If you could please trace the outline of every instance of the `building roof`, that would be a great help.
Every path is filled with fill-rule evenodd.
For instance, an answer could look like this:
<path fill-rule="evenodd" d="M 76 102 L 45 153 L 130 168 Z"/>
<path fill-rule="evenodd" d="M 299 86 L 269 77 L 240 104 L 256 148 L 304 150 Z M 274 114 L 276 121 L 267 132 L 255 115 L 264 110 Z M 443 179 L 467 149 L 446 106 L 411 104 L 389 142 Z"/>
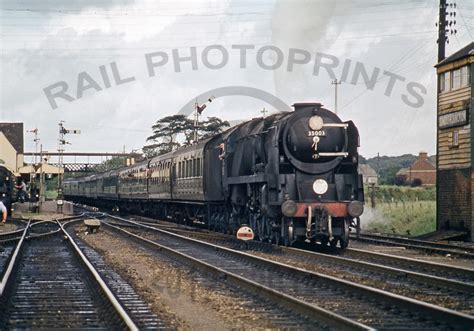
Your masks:
<path fill-rule="evenodd" d="M 428 157 L 428 153 L 424 152 L 420 152 L 418 157 L 416 161 L 409 167 L 409 171 L 411 172 L 420 170 L 425 171 L 436 171 L 436 167 L 429 161 Z"/>
<path fill-rule="evenodd" d="M 409 169 L 410 168 L 401 168 L 396 174 L 396 176 L 406 176 Z"/>
<path fill-rule="evenodd" d="M 64 169 L 63 168 L 59 168 L 45 163 L 42 164 L 43 172 L 43 173 L 56 175 L 60 173 L 62 174 L 64 173 Z M 35 169 L 32 165 L 28 165 L 23 167 L 19 168 L 18 172 L 23 175 L 34 173 L 39 174 L 41 173 L 41 166 L 37 169 Z"/>
<path fill-rule="evenodd" d="M 24 146 L 23 123 L 0 123 L 0 132 L 3 132 L 5 136 L 19 155 L 24 153 Z"/>
<path fill-rule="evenodd" d="M 471 43 L 467 45 L 448 57 L 438 63 L 435 67 L 438 67 L 442 65 L 466 58 L 472 55 L 474 55 L 474 42 L 471 42 Z"/>
<path fill-rule="evenodd" d="M 376 172 L 370 165 L 366 164 L 359 164 L 358 169 L 361 174 L 365 177 L 375 176 L 376 178 L 377 174 Z"/>

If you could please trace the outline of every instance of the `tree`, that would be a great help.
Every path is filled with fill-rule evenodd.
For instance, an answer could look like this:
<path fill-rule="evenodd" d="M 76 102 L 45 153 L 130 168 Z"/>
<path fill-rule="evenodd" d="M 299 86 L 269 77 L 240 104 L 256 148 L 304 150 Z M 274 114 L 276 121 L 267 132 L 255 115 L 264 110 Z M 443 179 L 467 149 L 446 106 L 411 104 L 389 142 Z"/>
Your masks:
<path fill-rule="evenodd" d="M 153 134 L 146 141 L 151 143 L 142 148 L 144 153 L 148 158 L 167 153 L 177 149 L 182 146 L 191 145 L 194 139 L 194 124 L 192 120 L 183 115 L 174 115 L 160 119 L 152 126 Z M 230 126 L 228 122 L 215 117 L 209 117 L 206 121 L 200 122 L 198 129 L 198 134 L 200 139 L 205 139 L 221 132 L 226 127 Z"/>
<path fill-rule="evenodd" d="M 193 128 L 193 122 L 184 115 L 174 115 L 165 117 L 159 120 L 152 126 L 153 134 L 147 138 L 147 141 L 152 143 L 143 147 L 143 151 L 147 157 L 151 157 L 173 151 L 182 145 L 178 142 L 183 139 L 188 140 L 189 133 Z"/>
<path fill-rule="evenodd" d="M 206 139 L 211 137 L 221 132 L 226 128 L 230 126 L 229 122 L 227 121 L 223 121 L 220 119 L 216 117 L 208 117 L 207 121 L 202 122 L 199 129 L 199 135 L 200 139 Z"/>

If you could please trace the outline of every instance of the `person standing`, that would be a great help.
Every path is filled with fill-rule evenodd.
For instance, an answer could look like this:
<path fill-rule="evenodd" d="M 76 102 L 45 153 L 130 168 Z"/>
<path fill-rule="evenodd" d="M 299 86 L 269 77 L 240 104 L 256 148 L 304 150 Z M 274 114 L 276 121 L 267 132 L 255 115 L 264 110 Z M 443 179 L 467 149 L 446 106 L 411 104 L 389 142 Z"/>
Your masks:
<path fill-rule="evenodd" d="M 2 214 L 2 220 L 1 225 L 5 224 L 7 219 L 8 211 L 4 203 L 2 202 L 4 201 L 0 201 L 0 210 Z"/>
<path fill-rule="evenodd" d="M 27 199 L 27 188 L 25 182 L 22 180 L 20 184 L 15 186 L 18 190 L 18 200 L 21 202 L 25 202 Z"/>

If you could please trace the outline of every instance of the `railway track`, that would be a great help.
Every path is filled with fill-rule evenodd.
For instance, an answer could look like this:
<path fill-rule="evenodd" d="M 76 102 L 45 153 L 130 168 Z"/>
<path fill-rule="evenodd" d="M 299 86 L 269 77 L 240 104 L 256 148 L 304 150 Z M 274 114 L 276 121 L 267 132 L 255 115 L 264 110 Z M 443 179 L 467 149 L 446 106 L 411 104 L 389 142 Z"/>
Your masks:
<path fill-rule="evenodd" d="M 302 255 L 312 258 L 321 258 L 333 262 L 338 262 L 338 260 L 344 263 L 357 264 L 365 262 L 391 268 L 400 269 L 403 271 L 418 273 L 445 278 L 457 282 L 466 283 L 467 287 L 463 290 L 469 289 L 474 283 L 474 270 L 466 268 L 458 267 L 402 256 L 380 253 L 366 250 L 350 248 L 343 250 L 337 249 L 316 247 L 311 245 L 301 245 L 297 248 L 281 246 L 277 246 L 270 244 L 251 241 L 246 244 L 247 248 L 259 251 L 280 252 L 287 254 L 295 254 Z M 152 220 L 145 218 L 137 217 L 135 221 L 140 224 L 151 226 L 215 243 L 226 245 L 230 247 L 237 248 L 243 245 L 242 241 L 238 240 L 234 236 L 175 224 L 175 223 Z M 436 285 L 436 282 L 427 282 Z M 454 288 L 458 287 L 453 284 Z"/>
<path fill-rule="evenodd" d="M 408 258 L 353 249 L 344 250 L 341 256 L 312 251 L 308 245 L 305 250 L 287 247 L 262 245 L 257 242 L 251 242 L 246 249 L 251 249 L 250 253 L 305 269 L 332 275 L 339 278 L 350 279 L 359 283 L 435 304 L 472 315 L 474 311 L 472 303 L 474 299 L 474 270 L 449 266 Z M 233 236 L 210 232 L 202 231 L 172 224 L 147 221 L 139 221 L 140 224 L 145 224 L 190 237 L 196 238 L 228 247 L 240 249 L 243 243 Z"/>
<path fill-rule="evenodd" d="M 117 273 L 110 268 L 104 261 L 99 253 L 92 249 L 79 238 L 73 228 L 73 226 L 79 220 L 69 220 L 64 223 L 63 227 L 70 237 L 75 241 L 77 245 L 105 281 L 107 285 L 129 314 L 140 330 L 149 330 L 168 329 L 168 327 L 161 318 L 152 312 L 148 304 L 142 300 L 140 296 L 135 291 L 132 286 Z"/>
<path fill-rule="evenodd" d="M 352 240 L 379 245 L 388 245 L 392 246 L 394 245 L 404 247 L 410 249 L 415 249 L 424 251 L 429 253 L 433 253 L 445 255 L 449 254 L 453 256 L 457 256 L 470 259 L 474 259 L 474 247 L 464 246 L 445 243 L 434 242 L 422 240 L 407 238 L 392 236 L 374 234 L 362 233 L 359 237 L 351 236 L 351 240 Z"/>
<path fill-rule="evenodd" d="M 58 222 L 40 222 L 34 225 L 29 222 L 8 258 L 8 262 L 2 272 L 2 279 L 0 285 L 0 300 L 1 304 L 0 329 L 52 329 L 65 328 L 72 329 L 123 329 L 138 330 L 138 328 L 106 285 L 104 281 L 79 249 L 74 241 L 63 229 Z"/>
<path fill-rule="evenodd" d="M 348 329 L 388 329 L 392 328 L 433 329 L 472 329 L 474 325 L 474 317 L 461 313 L 348 281 L 306 270 L 242 252 L 179 235 L 174 233 L 120 218 L 110 216 L 115 221 L 119 220 L 125 224 L 138 226 L 141 228 L 125 228 L 105 223 L 107 228 L 124 235 L 140 243 L 151 247 L 183 261 L 188 264 L 211 273 L 220 278 L 255 292 L 269 300 L 277 301 L 295 312 L 328 324 L 334 327 Z"/>

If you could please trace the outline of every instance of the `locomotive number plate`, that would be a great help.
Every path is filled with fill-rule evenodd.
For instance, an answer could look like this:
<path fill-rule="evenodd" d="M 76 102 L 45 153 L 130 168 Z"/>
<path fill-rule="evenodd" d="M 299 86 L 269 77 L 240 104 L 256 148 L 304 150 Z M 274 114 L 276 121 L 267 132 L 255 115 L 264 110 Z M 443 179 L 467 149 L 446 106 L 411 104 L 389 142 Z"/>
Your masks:
<path fill-rule="evenodd" d="M 326 135 L 325 131 L 321 130 L 311 130 L 309 131 L 308 131 L 307 135 L 310 137 L 322 136 L 326 136 Z"/>

